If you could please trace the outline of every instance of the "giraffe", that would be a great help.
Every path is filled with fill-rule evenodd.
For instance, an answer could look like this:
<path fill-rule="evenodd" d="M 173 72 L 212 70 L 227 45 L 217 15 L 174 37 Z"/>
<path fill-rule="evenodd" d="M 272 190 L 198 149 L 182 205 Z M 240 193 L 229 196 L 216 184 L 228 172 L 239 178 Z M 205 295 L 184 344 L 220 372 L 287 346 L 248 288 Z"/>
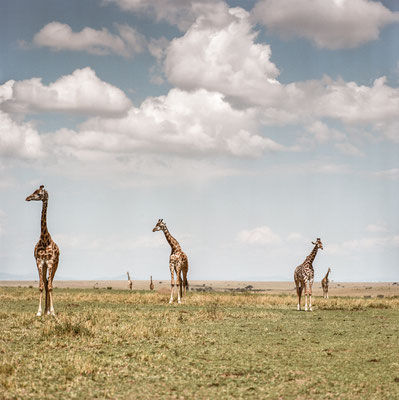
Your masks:
<path fill-rule="evenodd" d="M 131 291 L 132 289 L 132 287 L 133 283 L 130 277 L 129 271 L 128 273 L 127 271 L 128 281 L 128 287 Z"/>
<path fill-rule="evenodd" d="M 184 295 L 186 295 L 186 290 L 188 290 L 187 271 L 188 273 L 188 259 L 186 255 L 182 250 L 179 244 L 175 238 L 170 234 L 165 222 L 163 222 L 163 219 L 159 219 L 157 223 L 153 229 L 153 233 L 154 232 L 162 230 L 164 234 L 166 239 L 171 247 L 171 253 L 169 262 L 169 266 L 171 275 L 171 294 L 169 304 L 173 303 L 173 298 L 174 286 L 175 282 L 174 275 L 176 272 L 176 276 L 178 291 L 178 303 L 181 304 L 181 297 L 183 296 L 182 289 L 182 284 L 184 287 Z M 183 273 L 183 283 L 182 280 L 181 273 Z"/>
<path fill-rule="evenodd" d="M 150 290 L 153 290 L 154 289 L 154 285 L 152 280 L 152 276 L 150 276 Z"/>
<path fill-rule="evenodd" d="M 323 290 L 323 297 L 328 299 L 328 289 L 329 281 L 328 276 L 331 271 L 331 270 L 329 267 L 328 270 L 325 276 L 322 280 L 321 282 Z"/>
<path fill-rule="evenodd" d="M 46 223 L 48 200 L 48 193 L 42 184 L 39 189 L 35 190 L 31 195 L 26 198 L 26 201 L 42 201 L 41 230 L 40 238 L 34 249 L 34 253 L 39 275 L 39 288 L 40 294 L 38 311 L 36 315 L 41 317 L 42 313 L 42 301 L 43 289 L 45 289 L 45 305 L 44 314 L 48 314 L 55 315 L 53 303 L 53 281 L 58 265 L 60 252 L 58 246 L 52 239 L 47 229 L 47 221 Z"/>
<path fill-rule="evenodd" d="M 323 249 L 323 245 L 319 237 L 316 241 L 311 243 L 315 246 L 314 247 L 310 254 L 306 258 L 304 262 L 295 269 L 294 276 L 298 298 L 298 303 L 297 308 L 299 312 L 301 309 L 301 298 L 303 287 L 305 290 L 305 311 L 308 311 L 308 294 L 309 296 L 309 310 L 312 312 L 311 298 L 312 292 L 312 288 L 314 277 L 314 272 L 312 264 L 316 256 L 318 249 Z"/>

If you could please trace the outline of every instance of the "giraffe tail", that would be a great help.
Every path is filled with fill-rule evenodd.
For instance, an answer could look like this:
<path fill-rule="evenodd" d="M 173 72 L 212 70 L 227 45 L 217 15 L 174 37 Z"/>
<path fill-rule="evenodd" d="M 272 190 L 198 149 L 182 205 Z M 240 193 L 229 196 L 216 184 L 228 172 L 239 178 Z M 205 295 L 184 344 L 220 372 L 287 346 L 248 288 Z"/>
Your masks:
<path fill-rule="evenodd" d="M 183 284 L 187 291 L 188 291 L 188 288 L 189 286 L 187 278 L 186 277 L 183 283 Z"/>
<path fill-rule="evenodd" d="M 185 273 L 184 271 L 183 276 L 184 282 L 183 280 L 183 285 L 185 289 L 185 295 L 189 289 L 189 286 L 187 278 L 188 268 L 188 260 L 186 255 L 185 260 Z"/>

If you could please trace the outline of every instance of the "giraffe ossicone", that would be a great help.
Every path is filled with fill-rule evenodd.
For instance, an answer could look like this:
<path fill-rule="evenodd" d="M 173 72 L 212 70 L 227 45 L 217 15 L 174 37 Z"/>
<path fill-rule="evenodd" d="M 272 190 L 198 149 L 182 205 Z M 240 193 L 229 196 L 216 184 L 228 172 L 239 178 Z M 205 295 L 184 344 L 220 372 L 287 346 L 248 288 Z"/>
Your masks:
<path fill-rule="evenodd" d="M 171 247 L 171 253 L 169 261 L 169 265 L 171 276 L 171 293 L 170 297 L 169 304 L 173 303 L 174 288 L 175 284 L 175 279 L 174 277 L 176 273 L 176 283 L 178 295 L 178 303 L 181 304 L 181 297 L 183 297 L 183 285 L 184 287 L 184 294 L 185 296 L 188 289 L 187 272 L 188 274 L 188 259 L 186 254 L 182 250 L 178 242 L 170 233 L 163 219 L 159 219 L 157 223 L 153 229 L 153 232 L 163 231 L 166 239 Z"/>
<path fill-rule="evenodd" d="M 39 289 L 40 293 L 38 310 L 36 316 L 42 316 L 42 302 L 43 288 L 45 291 L 45 306 L 44 313 L 47 314 L 55 315 L 53 300 L 53 280 L 58 267 L 60 251 L 56 243 L 53 241 L 47 228 L 47 219 L 48 193 L 42 184 L 38 189 L 34 191 L 31 195 L 26 198 L 26 201 L 42 201 L 41 230 L 40 238 L 34 249 L 34 253 L 39 275 Z"/>
<path fill-rule="evenodd" d="M 312 294 L 312 288 L 314 279 L 314 275 L 313 262 L 317 254 L 318 249 L 323 250 L 323 245 L 320 238 L 316 238 L 316 242 L 312 242 L 314 247 L 310 254 L 306 258 L 304 262 L 297 267 L 294 272 L 294 278 L 298 299 L 297 310 L 300 311 L 301 309 L 301 297 L 303 289 L 305 289 L 305 311 L 312 310 L 311 298 Z M 308 296 L 309 298 L 309 309 L 308 306 Z"/>

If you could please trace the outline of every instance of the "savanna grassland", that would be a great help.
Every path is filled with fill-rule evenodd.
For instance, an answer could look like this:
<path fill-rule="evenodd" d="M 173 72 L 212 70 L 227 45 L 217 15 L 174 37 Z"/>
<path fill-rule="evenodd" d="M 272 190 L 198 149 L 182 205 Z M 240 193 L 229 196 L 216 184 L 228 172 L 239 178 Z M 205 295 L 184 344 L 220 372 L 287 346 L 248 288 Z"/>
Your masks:
<path fill-rule="evenodd" d="M 399 399 L 399 298 L 331 298 L 327 300 L 315 297 L 313 312 L 296 312 L 294 296 L 241 293 L 190 293 L 182 305 L 168 305 L 168 295 L 154 292 L 98 289 L 54 289 L 56 316 L 35 317 L 39 291 L 35 288 L 4 288 L 0 289 L 0 399 L 86 399 L 99 398 L 122 399 L 169 399 L 180 398 L 211 399 L 251 398 L 274 399 Z"/>

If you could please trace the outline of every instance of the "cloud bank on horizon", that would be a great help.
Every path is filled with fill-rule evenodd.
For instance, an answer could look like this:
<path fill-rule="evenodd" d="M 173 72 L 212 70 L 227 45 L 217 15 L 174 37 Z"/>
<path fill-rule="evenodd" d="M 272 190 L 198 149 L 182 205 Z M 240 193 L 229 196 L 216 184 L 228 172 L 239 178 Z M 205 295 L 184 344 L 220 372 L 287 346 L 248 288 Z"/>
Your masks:
<path fill-rule="evenodd" d="M 29 37 L 16 37 L 9 51 L 11 57 L 25 57 L 27 62 L 38 53 L 68 59 L 69 72 L 57 75 L 57 67 L 46 64 L 42 77 L 22 71 L 14 76 L 12 69 L 1 73 L 8 78 L 0 82 L 0 162 L 1 190 L 25 187 L 36 180 L 30 176 L 57 177 L 60 189 L 63 181 L 97 182 L 107 193 L 115 184 L 128 191 L 142 187 L 156 195 L 157 188 L 190 185 L 204 197 L 203 185 L 217 185 L 222 179 L 235 179 L 243 194 L 252 178 L 257 189 L 259 179 L 280 179 L 264 185 L 264 191 L 281 189 L 281 196 L 300 182 L 305 188 L 310 177 L 324 176 L 319 188 L 330 187 L 332 181 L 342 196 L 325 199 L 324 209 L 338 205 L 345 209 L 345 192 L 360 180 L 359 191 L 364 193 L 365 209 L 374 208 L 372 212 L 359 216 L 350 237 L 340 238 L 338 221 L 331 222 L 331 254 L 340 262 L 351 252 L 375 251 L 375 257 L 368 257 L 370 264 L 384 258 L 380 252 L 387 249 L 390 266 L 398 253 L 397 211 L 389 207 L 379 213 L 375 209 L 375 199 L 367 200 L 366 192 L 375 183 L 381 194 L 392 196 L 398 177 L 398 158 L 394 156 L 399 140 L 399 117 L 398 56 L 380 73 L 378 68 L 369 71 L 369 83 L 344 79 L 345 71 L 335 70 L 335 77 L 324 72 L 316 60 L 331 57 L 361 57 L 367 46 L 391 48 L 391 36 L 383 36 L 386 29 L 399 30 L 399 13 L 386 2 L 364 0 L 298 1 L 295 8 L 286 0 L 260 0 L 231 7 L 228 2 L 204 0 L 178 1 L 106 0 L 89 8 L 94 14 L 113 8 L 113 17 L 92 25 L 87 4 L 82 6 L 80 24 L 59 15 L 41 25 L 32 24 Z M 284 222 L 284 232 L 279 225 L 247 216 L 239 227 L 226 217 L 231 243 L 236 243 L 237 263 L 256 247 L 267 249 L 271 262 L 280 259 L 285 248 L 293 246 L 295 257 L 307 256 L 300 239 L 307 243 L 320 233 L 310 234 L 317 227 L 302 229 Z M 293 46 L 302 47 L 315 59 L 315 69 L 320 68 L 314 78 L 285 81 L 285 69 L 296 67 L 283 63 Z M 101 250 L 110 253 L 119 246 L 84 246 L 70 233 L 59 232 L 59 239 L 76 252 Z M 137 232 L 135 237 L 115 240 L 127 251 L 139 248 L 148 249 L 148 238 Z M 125 84 L 131 77 L 115 70 L 116 64 L 133 74 L 145 69 L 147 80 L 131 90 Z M 309 201 L 305 192 L 296 203 L 300 214 L 307 214 Z M 370 277 L 391 279 L 395 274 L 390 267 L 379 274 L 369 273 Z M 211 195 L 218 201 L 230 199 L 232 194 L 215 189 Z M 95 240 L 93 232 L 85 232 L 89 243 L 108 243 L 107 236 Z M 201 259 L 200 243 L 190 235 L 186 239 L 198 248 L 198 259 L 208 263 L 208 258 Z M 192 220 L 197 236 L 206 235 L 204 226 Z M 256 262 L 251 276 L 267 276 Z M 266 207 L 278 209 L 283 205 L 278 196 Z M 171 214 L 180 214 L 172 199 L 168 199 Z M 349 180 L 342 189 L 335 179 L 340 176 Z M 355 260 L 359 270 L 366 259 L 360 254 Z M 254 198 L 250 207 L 259 210 L 263 205 Z M 312 63 L 303 55 L 298 60 L 298 70 L 301 62 Z M 278 49 L 280 56 L 274 59 L 273 47 Z M 4 238 L 8 219 L 0 231 Z M 212 202 L 202 212 L 211 213 Z M 4 249 L 0 255 L 13 259 Z M 350 280 L 356 271 L 343 276 Z M 211 266 L 205 276 L 213 276 Z M 362 64 L 365 74 L 370 66 Z M 45 74 L 51 70 L 52 80 Z M 148 29 L 149 20 L 155 29 Z M 314 209 L 321 213 L 321 204 Z M 241 279 L 238 269 L 234 276 Z"/>

